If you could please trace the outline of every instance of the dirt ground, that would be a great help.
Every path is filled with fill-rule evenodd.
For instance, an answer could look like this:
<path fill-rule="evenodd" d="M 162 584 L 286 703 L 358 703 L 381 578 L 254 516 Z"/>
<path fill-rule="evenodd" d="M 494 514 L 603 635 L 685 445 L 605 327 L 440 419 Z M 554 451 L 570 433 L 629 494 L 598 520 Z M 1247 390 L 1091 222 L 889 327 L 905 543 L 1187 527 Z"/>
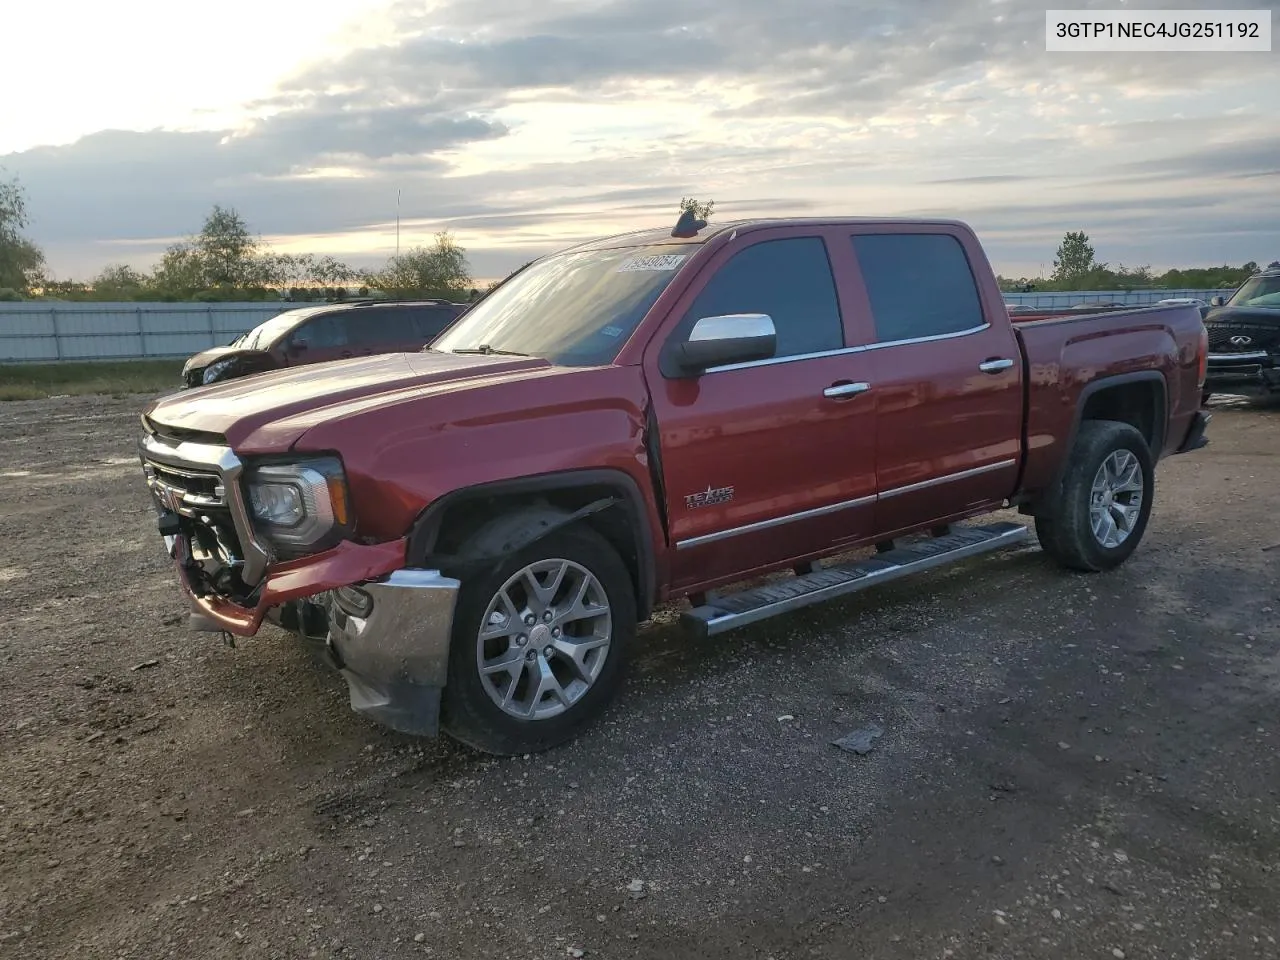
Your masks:
<path fill-rule="evenodd" d="M 134 452 L 139 401 L 80 398 L 0 404 L 0 838 L 0 957 L 189 958 L 879 958 L 964 957 L 1177 958 L 1280 957 L 1280 411 L 1216 402 L 1208 449 L 1160 465 L 1156 506 L 1144 545 L 1126 566 L 1108 575 L 1066 575 L 1032 548 L 891 586 L 710 641 L 690 641 L 665 619 L 645 628 L 622 700 L 582 739 L 553 753 L 505 762 L 388 733 L 349 711 L 343 683 L 274 629 L 231 650 L 212 636 L 191 634 L 147 504 Z M 873 722 L 885 731 L 866 757 L 839 752 L 830 741 Z"/>

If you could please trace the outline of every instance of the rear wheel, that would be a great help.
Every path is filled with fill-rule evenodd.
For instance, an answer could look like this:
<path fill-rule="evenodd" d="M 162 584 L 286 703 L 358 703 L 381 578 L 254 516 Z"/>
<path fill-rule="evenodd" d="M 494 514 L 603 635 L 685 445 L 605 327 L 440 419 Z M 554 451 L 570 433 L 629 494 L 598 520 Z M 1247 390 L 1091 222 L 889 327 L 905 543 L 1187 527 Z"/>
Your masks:
<path fill-rule="evenodd" d="M 448 679 L 444 694 L 443 727 L 451 736 L 483 752 L 506 755 L 544 750 L 570 739 L 603 711 L 621 685 L 626 649 L 636 630 L 635 600 L 630 575 L 610 544 L 588 528 L 571 528 L 550 533 L 462 586 L 455 614 Z"/>
<path fill-rule="evenodd" d="M 1146 442 L 1140 432 L 1127 423 L 1100 420 L 1081 423 L 1056 503 L 1043 505 L 1036 518 L 1036 532 L 1042 548 L 1059 563 L 1071 569 L 1091 572 L 1114 568 L 1125 561 L 1136 548 L 1145 531 L 1151 510 L 1154 487 L 1153 461 Z"/>

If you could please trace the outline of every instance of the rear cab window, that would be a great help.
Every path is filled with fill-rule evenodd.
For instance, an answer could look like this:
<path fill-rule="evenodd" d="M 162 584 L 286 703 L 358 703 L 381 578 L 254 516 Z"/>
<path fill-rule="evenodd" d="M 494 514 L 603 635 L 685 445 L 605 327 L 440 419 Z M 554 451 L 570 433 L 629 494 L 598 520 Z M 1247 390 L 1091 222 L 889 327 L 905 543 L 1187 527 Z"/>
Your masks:
<path fill-rule="evenodd" d="M 974 274 L 960 240 L 949 234 L 858 234 L 851 238 L 870 304 L 877 343 L 889 343 L 960 334 L 984 328 L 987 324 Z"/>
<path fill-rule="evenodd" d="M 837 350 L 845 346 L 843 327 L 834 280 L 824 241 L 819 237 L 792 237 L 758 242 L 734 254 L 715 271 L 684 316 L 668 343 L 680 343 L 700 318 L 745 313 L 767 314 L 772 320 L 776 331 L 775 359 Z"/>

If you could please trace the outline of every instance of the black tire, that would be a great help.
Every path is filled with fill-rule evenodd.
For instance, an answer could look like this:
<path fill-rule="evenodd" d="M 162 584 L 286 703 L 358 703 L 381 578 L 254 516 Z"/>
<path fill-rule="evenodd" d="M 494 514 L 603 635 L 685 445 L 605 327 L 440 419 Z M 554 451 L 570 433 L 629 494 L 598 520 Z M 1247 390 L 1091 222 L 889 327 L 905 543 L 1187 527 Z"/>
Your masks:
<path fill-rule="evenodd" d="M 1201 401 L 1201 407 L 1207 406 L 1207 405 L 1214 394 L 1206 390 L 1202 392 Z"/>
<path fill-rule="evenodd" d="M 448 678 L 442 701 L 442 729 L 455 739 L 482 752 L 504 756 L 545 750 L 572 739 L 582 728 L 596 719 L 613 699 L 623 679 L 627 654 L 637 628 L 636 603 L 632 578 L 618 554 L 605 539 L 583 525 L 556 530 L 503 560 L 496 566 L 464 582 L 458 595 L 450 647 Z M 602 587 L 610 608 L 610 643 L 599 673 L 581 698 L 555 717 L 522 720 L 503 711 L 490 696 L 481 680 L 477 651 L 479 629 L 492 600 L 512 576 L 530 564 L 552 559 L 568 560 L 590 572 Z"/>
<path fill-rule="evenodd" d="M 1111 569 L 1123 563 L 1138 546 L 1148 522 L 1154 494 L 1154 473 L 1152 457 L 1144 436 L 1130 424 L 1113 421 L 1098 420 L 1081 422 L 1055 502 L 1043 504 L 1037 512 L 1035 526 L 1040 545 L 1055 561 L 1071 570 L 1094 572 Z M 1138 460 L 1142 479 L 1141 502 L 1137 518 L 1128 534 L 1117 546 L 1106 546 L 1094 533 L 1091 516 L 1091 497 L 1094 481 L 1106 460 L 1119 451 L 1128 451 Z"/>

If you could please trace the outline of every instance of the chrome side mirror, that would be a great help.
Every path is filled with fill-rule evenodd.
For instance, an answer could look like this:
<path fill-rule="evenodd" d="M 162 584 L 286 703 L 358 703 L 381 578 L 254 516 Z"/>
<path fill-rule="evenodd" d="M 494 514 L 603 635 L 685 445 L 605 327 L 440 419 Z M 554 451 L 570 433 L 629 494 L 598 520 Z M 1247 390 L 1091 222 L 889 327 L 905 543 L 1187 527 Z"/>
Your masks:
<path fill-rule="evenodd" d="M 766 314 L 733 314 L 700 318 L 694 325 L 688 336 L 679 346 L 677 353 L 680 367 L 686 374 L 698 375 L 711 368 L 772 358 L 776 350 L 776 329 L 770 316 Z"/>

